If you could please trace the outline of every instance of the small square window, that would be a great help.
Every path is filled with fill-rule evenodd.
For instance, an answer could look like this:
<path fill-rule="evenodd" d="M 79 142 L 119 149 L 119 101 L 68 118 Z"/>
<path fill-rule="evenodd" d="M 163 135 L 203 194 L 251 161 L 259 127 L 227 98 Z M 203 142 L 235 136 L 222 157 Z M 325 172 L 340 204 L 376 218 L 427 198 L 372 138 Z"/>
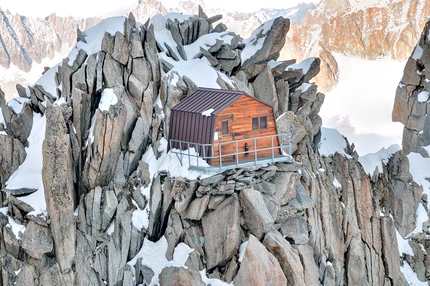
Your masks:
<path fill-rule="evenodd" d="M 264 116 L 260 117 L 260 129 L 264 129 L 267 128 L 267 116 Z"/>
<path fill-rule="evenodd" d="M 224 135 L 229 133 L 228 128 L 228 122 L 229 121 L 226 120 L 222 121 L 222 134 Z"/>
<path fill-rule="evenodd" d="M 259 119 L 258 117 L 254 117 L 253 119 L 252 117 L 252 130 L 256 130 L 259 129 Z"/>

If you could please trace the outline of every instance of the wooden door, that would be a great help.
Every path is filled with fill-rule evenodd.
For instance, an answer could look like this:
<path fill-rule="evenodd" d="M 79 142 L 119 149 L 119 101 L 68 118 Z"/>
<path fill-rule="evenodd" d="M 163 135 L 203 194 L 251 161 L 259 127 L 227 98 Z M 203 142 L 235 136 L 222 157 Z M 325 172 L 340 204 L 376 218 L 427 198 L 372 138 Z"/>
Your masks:
<path fill-rule="evenodd" d="M 219 146 L 218 155 L 222 155 L 222 164 L 227 163 L 234 162 L 236 157 L 235 158 L 236 152 L 236 146 L 234 142 L 235 138 L 234 129 L 234 114 L 224 115 L 221 118 L 221 129 L 219 133 Z"/>

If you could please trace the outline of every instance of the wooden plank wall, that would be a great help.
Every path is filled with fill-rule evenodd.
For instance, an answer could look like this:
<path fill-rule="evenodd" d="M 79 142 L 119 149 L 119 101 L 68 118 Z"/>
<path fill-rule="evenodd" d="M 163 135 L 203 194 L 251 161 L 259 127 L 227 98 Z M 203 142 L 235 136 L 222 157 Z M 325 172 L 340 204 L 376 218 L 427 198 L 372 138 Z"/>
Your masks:
<path fill-rule="evenodd" d="M 257 100 L 244 94 L 243 96 L 227 107 L 217 115 L 215 130 L 219 135 L 219 140 L 214 140 L 214 154 L 219 155 L 218 143 L 257 137 L 277 134 L 276 125 L 272 107 L 268 106 Z M 257 149 L 270 148 L 272 144 L 271 138 L 266 138 L 255 141 L 253 140 L 240 141 L 238 147 L 238 152 L 245 152 L 245 143 L 248 143 L 249 147 L 248 157 L 244 154 L 239 154 L 239 161 L 244 160 L 252 160 L 255 155 L 255 148 L 254 143 L 257 143 Z M 267 116 L 267 127 L 264 129 L 252 130 L 252 117 Z M 232 154 L 236 153 L 236 143 L 222 144 L 222 155 Z M 230 134 L 226 136 L 221 134 L 222 126 L 222 120 L 228 120 L 232 115 L 235 116 L 233 120 L 229 121 Z M 257 157 L 269 157 L 273 155 L 271 150 L 257 152 Z M 223 158 L 223 163 L 234 162 L 236 159 L 233 155 Z M 218 165 L 220 160 L 214 159 L 211 165 Z M 274 145 L 279 147 L 279 143 L 276 136 L 274 140 Z M 275 156 L 280 154 L 279 150 L 275 150 Z"/>

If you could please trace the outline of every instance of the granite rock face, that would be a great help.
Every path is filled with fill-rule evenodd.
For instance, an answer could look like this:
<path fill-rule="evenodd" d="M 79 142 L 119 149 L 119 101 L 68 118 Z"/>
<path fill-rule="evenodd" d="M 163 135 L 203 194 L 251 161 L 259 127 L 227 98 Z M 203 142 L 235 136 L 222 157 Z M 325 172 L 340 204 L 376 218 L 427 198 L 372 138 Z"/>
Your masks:
<path fill-rule="evenodd" d="M 81 49 L 76 51 L 76 58 L 64 60 L 52 78 L 56 86 L 56 95 L 50 89 L 35 85 L 22 90 L 23 110 L 15 110 L 10 103 L 1 102 L 3 127 L 0 131 L 0 155 L 2 159 L 0 181 L 2 210 L 0 214 L 0 251 L 1 279 L 3 284 L 40 285 L 146 285 L 207 285 L 213 279 L 241 285 L 395 285 L 404 284 L 396 239 L 396 228 L 402 236 L 410 230 L 415 220 L 411 218 L 421 199 L 421 189 L 413 183 L 404 154 L 398 153 L 386 164 L 382 177 L 369 178 L 357 160 L 338 154 L 325 158 L 318 154 L 321 120 L 318 114 L 325 97 L 311 81 L 320 71 L 321 59 L 309 58 L 296 65 L 294 60 L 276 61 L 289 26 L 289 20 L 281 18 L 265 23 L 252 37 L 262 40 L 264 46 L 243 62 L 243 54 L 254 42 L 243 40 L 220 25 L 214 26 L 221 16 L 208 17 L 200 8 L 199 15 L 172 20 L 159 15 L 144 24 L 137 23 L 133 14 L 127 16 L 115 34 L 104 33 L 100 38 L 100 49 L 92 55 Z M 251 95 L 274 106 L 279 132 L 292 132 L 291 162 L 260 166 L 236 168 L 215 174 L 200 174 L 193 179 L 174 175 L 162 167 L 176 162 L 166 152 L 171 108 L 196 89 L 199 78 L 182 74 L 176 68 L 188 60 L 203 63 L 221 88 L 246 90 Z M 6 189 L 8 180 L 29 155 L 25 146 L 34 139 L 25 135 L 35 130 L 35 117 L 47 120 L 41 154 L 43 162 L 41 170 L 45 211 L 36 210 L 28 194 Z M 196 50 L 193 60 L 187 47 L 200 40 L 213 37 L 218 39 Z M 427 260 L 423 258 L 413 266 L 424 281 Z M 159 37 L 160 30 L 171 34 L 168 43 Z M 78 32 L 78 39 L 83 42 L 90 40 L 84 32 Z M 20 229 L 11 228 L 11 219 L 21 225 Z M 423 241 L 416 239 L 413 248 L 418 250 Z"/>

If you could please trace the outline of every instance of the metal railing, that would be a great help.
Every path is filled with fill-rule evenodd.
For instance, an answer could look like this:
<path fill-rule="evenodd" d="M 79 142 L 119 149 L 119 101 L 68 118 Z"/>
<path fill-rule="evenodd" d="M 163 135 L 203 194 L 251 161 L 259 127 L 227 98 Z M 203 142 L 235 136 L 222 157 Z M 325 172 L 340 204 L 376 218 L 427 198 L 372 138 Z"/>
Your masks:
<path fill-rule="evenodd" d="M 207 144 L 183 141 L 172 139 L 169 140 L 170 148 L 170 152 L 176 155 L 183 167 L 185 158 L 186 159 L 190 170 L 211 171 L 221 171 L 237 167 L 248 166 L 256 166 L 260 164 L 265 164 L 286 161 L 292 161 L 291 152 L 291 132 L 279 134 L 249 138 L 224 142 L 220 142 L 213 144 Z M 270 146 L 264 145 L 259 149 L 258 142 L 265 139 L 270 139 L 271 143 Z M 223 146 L 230 145 L 236 151 L 222 154 Z M 253 143 L 252 148 L 244 151 L 239 151 L 239 145 L 242 150 L 244 143 Z M 218 147 L 216 151 L 215 146 Z M 210 166 L 208 162 L 212 163 Z"/>

